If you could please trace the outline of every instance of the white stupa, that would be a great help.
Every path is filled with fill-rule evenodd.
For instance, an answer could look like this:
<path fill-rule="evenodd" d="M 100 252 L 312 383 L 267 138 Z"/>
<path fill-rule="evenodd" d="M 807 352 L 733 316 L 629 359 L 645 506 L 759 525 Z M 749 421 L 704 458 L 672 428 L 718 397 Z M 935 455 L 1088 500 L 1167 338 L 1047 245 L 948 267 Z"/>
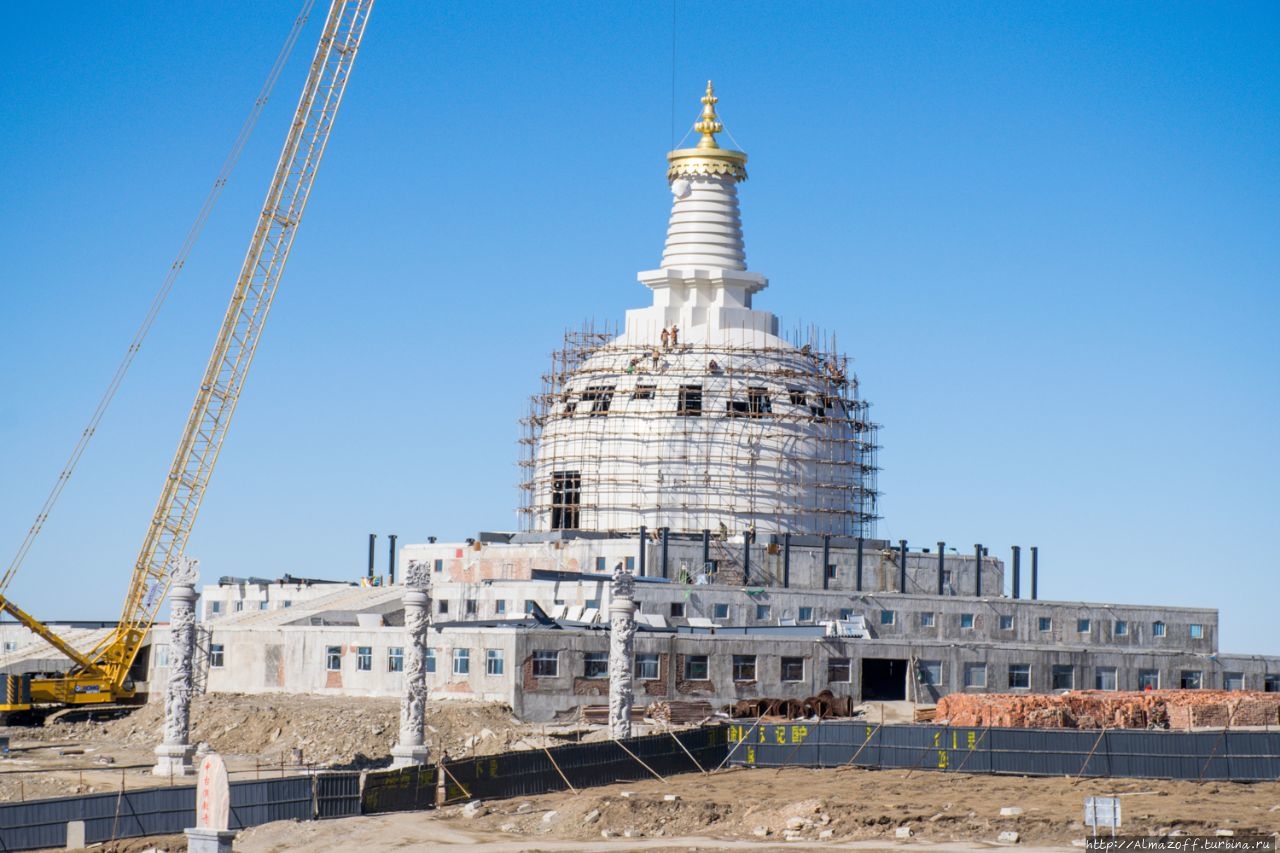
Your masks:
<path fill-rule="evenodd" d="M 778 337 L 778 317 L 753 307 L 753 297 L 769 285 L 765 276 L 747 270 L 736 186 L 746 179 L 747 154 L 718 146 L 717 98 L 709 81 L 704 98 L 697 147 L 669 152 L 667 177 L 674 199 L 660 268 L 637 275 L 653 294 L 653 305 L 628 311 L 621 336 L 568 335 L 566 348 L 556 354 L 542 394 L 535 396 L 526 439 L 523 526 L 531 531 L 629 531 L 667 527 L 674 533 L 719 532 L 868 535 L 875 517 L 874 430 L 845 359 L 813 341 L 797 346 Z"/>

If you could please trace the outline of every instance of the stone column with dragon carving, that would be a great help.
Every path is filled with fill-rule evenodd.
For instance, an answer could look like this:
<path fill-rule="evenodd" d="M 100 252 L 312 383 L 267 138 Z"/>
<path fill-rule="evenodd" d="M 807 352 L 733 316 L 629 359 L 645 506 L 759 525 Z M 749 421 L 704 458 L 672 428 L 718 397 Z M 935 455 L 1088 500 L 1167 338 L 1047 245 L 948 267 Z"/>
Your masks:
<path fill-rule="evenodd" d="M 631 736 L 631 711 L 634 700 L 633 675 L 633 660 L 635 625 L 634 577 L 619 564 L 613 575 L 609 609 L 610 617 L 609 690 L 609 727 L 611 738 L 624 739 Z"/>
<path fill-rule="evenodd" d="M 171 575 L 172 583 L 170 594 L 170 649 L 169 670 L 165 693 L 165 717 L 163 742 L 155 748 L 157 762 L 152 771 L 153 775 L 169 777 L 191 775 L 193 771 L 192 759 L 195 747 L 189 743 L 191 698 L 194 692 L 194 661 L 196 622 L 195 605 L 198 595 L 195 588 L 198 578 L 198 561 L 182 555 L 176 559 Z"/>
<path fill-rule="evenodd" d="M 404 692 L 401 709 L 399 740 L 391 750 L 393 759 L 392 768 L 426 764 L 429 752 L 424 737 L 427 694 L 426 681 L 426 649 L 430 610 L 429 585 L 429 573 L 425 563 L 411 559 L 404 574 L 404 592 L 406 643 L 404 657 Z"/>

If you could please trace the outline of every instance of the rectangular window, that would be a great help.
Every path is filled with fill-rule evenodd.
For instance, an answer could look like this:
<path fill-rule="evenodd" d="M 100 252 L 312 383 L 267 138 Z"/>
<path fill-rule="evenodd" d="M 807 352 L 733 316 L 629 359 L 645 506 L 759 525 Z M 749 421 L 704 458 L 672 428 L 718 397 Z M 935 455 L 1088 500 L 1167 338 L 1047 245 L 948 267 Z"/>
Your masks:
<path fill-rule="evenodd" d="M 1001 631 L 1008 631 L 1013 630 L 1013 616 L 1011 615 L 1003 614 L 999 616 L 999 627 Z"/>
<path fill-rule="evenodd" d="M 659 658 L 658 654 L 651 654 L 645 653 L 635 655 L 635 678 L 641 680 L 656 680 L 659 676 Z"/>
<path fill-rule="evenodd" d="M 639 385 L 638 383 L 633 394 L 633 399 L 653 399 L 655 395 L 656 386 L 652 385 Z"/>
<path fill-rule="evenodd" d="M 605 386 L 589 386 L 582 394 L 581 400 L 584 404 L 591 403 L 590 415 L 595 416 L 606 416 L 610 408 L 615 388 L 612 384 Z"/>
<path fill-rule="evenodd" d="M 1140 669 L 1138 676 L 1138 689 L 1143 691 L 1160 689 L 1160 675 L 1159 670 L 1153 669 Z"/>
<path fill-rule="evenodd" d="M 798 608 L 798 621 L 805 623 L 813 621 L 813 608 L 810 606 L 803 606 Z"/>
<path fill-rule="evenodd" d="M 209 666 L 212 668 L 220 668 L 224 666 L 225 658 L 224 644 L 210 644 L 209 649 Z"/>
<path fill-rule="evenodd" d="M 703 681 L 708 679 L 709 671 L 709 659 L 707 655 L 689 655 L 684 658 L 684 680 L 689 681 Z"/>
<path fill-rule="evenodd" d="M 1087 618 L 1082 618 L 1077 620 L 1077 632 L 1084 634 L 1090 633 L 1091 629 L 1091 620 Z"/>
<path fill-rule="evenodd" d="M 504 652 L 500 649 L 486 649 L 486 675 L 491 676 L 500 676 L 504 674 Z"/>
<path fill-rule="evenodd" d="M 685 604 L 682 602 L 672 602 L 670 605 L 670 614 L 672 617 L 679 618 L 684 617 L 685 613 Z"/>
<path fill-rule="evenodd" d="M 799 389 L 788 389 L 789 400 L 792 405 L 805 406 L 807 403 L 806 395 L 804 391 Z"/>
<path fill-rule="evenodd" d="M 715 603 L 713 606 L 713 618 L 718 619 L 728 619 L 729 604 L 725 603 Z"/>
<path fill-rule="evenodd" d="M 848 608 L 842 608 L 839 612 L 839 619 L 843 621 L 844 620 L 850 620 L 853 616 L 853 610 Z"/>
<path fill-rule="evenodd" d="M 579 528 L 579 512 L 581 500 L 581 479 L 579 471 L 561 471 L 552 473 L 551 492 L 551 512 L 550 527 L 554 530 Z"/>
<path fill-rule="evenodd" d="M 1180 672 L 1180 688 L 1186 690 L 1198 690 L 1202 688 L 1203 675 L 1201 671 L 1189 671 L 1185 670 Z"/>
<path fill-rule="evenodd" d="M 558 677 L 558 652 L 554 650 L 535 650 L 533 654 L 533 677 Z"/>
<path fill-rule="evenodd" d="M 425 658 L 425 672 L 433 675 L 436 671 L 436 650 L 433 648 L 427 648 Z"/>
<path fill-rule="evenodd" d="M 290 608 L 292 605 L 292 601 L 287 599 L 282 601 L 282 608 Z"/>
<path fill-rule="evenodd" d="M 964 666 L 964 686 L 967 688 L 986 688 L 987 684 L 987 678 L 986 665 L 983 663 L 966 663 Z"/>
<path fill-rule="evenodd" d="M 1152 637 L 1163 638 L 1166 634 L 1166 625 L 1161 621 L 1155 621 L 1152 626 Z"/>
<path fill-rule="evenodd" d="M 538 606 L 536 601 L 527 599 L 524 602 L 524 613 L 527 615 L 533 613 Z"/>
<path fill-rule="evenodd" d="M 1053 665 L 1051 672 L 1051 689 L 1056 690 L 1070 690 L 1074 689 L 1074 667 L 1070 665 Z"/>
<path fill-rule="evenodd" d="M 263 600 L 258 603 L 258 608 L 260 611 L 264 611 L 268 610 L 269 605 L 267 601 Z"/>
<path fill-rule="evenodd" d="M 736 682 L 754 682 L 756 679 L 756 656 L 752 655 L 734 655 L 732 660 L 733 672 L 733 680 Z"/>
<path fill-rule="evenodd" d="M 837 566 L 834 564 L 828 564 L 826 568 L 826 575 L 829 580 L 833 580 L 837 578 Z"/>
<path fill-rule="evenodd" d="M 1244 674 L 1241 672 L 1225 672 L 1223 678 L 1223 689 L 1227 691 L 1244 691 Z"/>
<path fill-rule="evenodd" d="M 357 648 L 357 671 L 372 671 L 372 647 L 366 646 L 361 646 Z"/>
<path fill-rule="evenodd" d="M 212 601 L 210 605 L 210 614 L 220 614 L 222 609 L 222 601 Z"/>
<path fill-rule="evenodd" d="M 1203 625 L 1194 623 L 1189 626 L 1190 639 L 1203 639 Z"/>
<path fill-rule="evenodd" d="M 1114 627 L 1114 636 L 1120 637 L 1120 636 L 1128 636 L 1128 625 L 1126 620 L 1116 620 Z"/>
<path fill-rule="evenodd" d="M 1030 689 L 1030 664 L 1010 664 L 1008 668 L 1008 685 L 1009 689 Z"/>
<path fill-rule="evenodd" d="M 962 613 L 960 616 L 960 629 L 973 629 L 975 621 L 974 613 Z"/>
<path fill-rule="evenodd" d="M 152 655 L 153 666 L 159 668 L 164 668 L 169 666 L 170 656 L 170 646 L 167 644 L 157 644 L 153 646 Z M 17 647 L 16 641 L 5 641 L 5 651 L 10 652 L 15 651 Z"/>
<path fill-rule="evenodd" d="M 891 626 L 895 624 L 896 619 L 896 615 L 895 611 L 882 609 L 880 612 L 880 616 L 879 621 L 882 626 Z"/>
<path fill-rule="evenodd" d="M 781 680 L 785 682 L 798 682 L 804 680 L 804 657 L 783 657 L 781 660 Z"/>
<path fill-rule="evenodd" d="M 935 627 L 936 621 L 935 613 L 931 612 L 922 612 L 920 615 L 920 627 L 925 628 L 931 628 Z"/>
<path fill-rule="evenodd" d="M 341 646 L 328 646 L 326 649 L 326 669 L 329 671 L 341 671 Z"/>
<path fill-rule="evenodd" d="M 443 559 L 434 559 L 434 572 L 438 574 L 443 572 Z"/>
<path fill-rule="evenodd" d="M 437 606 L 439 614 L 449 614 L 449 603 L 447 599 L 440 599 Z"/>
<path fill-rule="evenodd" d="M 595 560 L 595 568 L 598 573 L 603 573 L 607 572 L 607 566 L 606 557 L 598 556 Z"/>
<path fill-rule="evenodd" d="M 465 648 L 459 648 L 453 650 L 453 662 L 452 671 L 454 675 L 469 675 L 470 650 Z"/>
<path fill-rule="evenodd" d="M 590 679 L 603 679 L 608 678 L 609 674 L 608 669 L 608 652 L 588 652 L 584 654 L 584 664 L 583 677 Z"/>
<path fill-rule="evenodd" d="M 1273 693 L 1280 692 L 1280 675 L 1269 674 L 1264 676 L 1264 692 Z"/>
<path fill-rule="evenodd" d="M 625 558 L 625 568 L 627 572 L 634 574 L 636 559 L 634 556 L 629 556 Z"/>
<path fill-rule="evenodd" d="M 743 417 L 748 415 L 749 411 L 749 403 L 739 400 L 728 400 L 726 403 L 726 413 L 728 417 Z"/>
<path fill-rule="evenodd" d="M 389 647 L 387 664 L 388 672 L 403 672 L 404 664 L 404 651 L 403 647 Z"/>
<path fill-rule="evenodd" d="M 680 388 L 677 414 L 683 416 L 700 416 L 702 412 L 702 385 L 685 385 Z"/>
<path fill-rule="evenodd" d="M 243 600 L 238 600 L 234 602 L 234 612 L 242 612 L 244 608 L 244 604 Z"/>
<path fill-rule="evenodd" d="M 1097 667 L 1095 670 L 1095 689 L 1105 691 L 1114 691 L 1118 690 L 1117 670 L 1115 667 Z"/>
<path fill-rule="evenodd" d="M 918 667 L 918 674 L 920 683 L 926 686 L 940 686 L 942 682 L 942 665 L 941 661 L 920 660 L 917 665 Z"/>
<path fill-rule="evenodd" d="M 762 415 L 771 413 L 771 401 L 767 389 L 760 387 L 748 388 L 748 401 L 750 414 L 757 417 Z"/>
<path fill-rule="evenodd" d="M 830 683 L 848 683 L 851 679 L 851 660 L 848 658 L 829 658 L 827 664 L 827 681 Z M 803 668 L 801 667 L 800 675 L 803 677 Z"/>
<path fill-rule="evenodd" d="M 507 612 L 507 600 L 496 600 L 494 604 L 495 610 L 495 615 L 505 615 Z"/>
<path fill-rule="evenodd" d="M 1038 618 L 1038 630 L 1041 632 L 1050 632 L 1052 629 L 1052 618 L 1043 616 Z"/>
<path fill-rule="evenodd" d="M 771 617 L 771 605 L 761 604 L 756 605 L 756 621 L 768 621 Z"/>
<path fill-rule="evenodd" d="M 465 614 L 473 616 L 477 614 L 477 599 L 465 599 L 464 604 Z"/>

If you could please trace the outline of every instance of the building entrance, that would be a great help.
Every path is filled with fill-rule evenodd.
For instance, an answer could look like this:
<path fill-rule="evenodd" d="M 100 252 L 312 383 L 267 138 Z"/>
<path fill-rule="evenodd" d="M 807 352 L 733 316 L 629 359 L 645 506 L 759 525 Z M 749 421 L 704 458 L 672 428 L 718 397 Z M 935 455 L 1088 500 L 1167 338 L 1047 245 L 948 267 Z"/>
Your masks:
<path fill-rule="evenodd" d="M 862 701 L 901 701 L 906 699 L 907 659 L 886 659 L 864 658 L 862 662 Z"/>

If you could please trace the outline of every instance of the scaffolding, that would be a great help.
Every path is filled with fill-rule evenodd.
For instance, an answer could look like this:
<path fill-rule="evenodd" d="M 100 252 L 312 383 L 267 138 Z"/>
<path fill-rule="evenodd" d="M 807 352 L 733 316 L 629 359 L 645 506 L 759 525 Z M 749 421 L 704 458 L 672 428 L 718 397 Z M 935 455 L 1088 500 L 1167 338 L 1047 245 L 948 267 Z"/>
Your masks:
<path fill-rule="evenodd" d="M 526 531 L 577 530 L 625 533 L 644 525 L 678 532 L 823 534 L 874 537 L 878 510 L 877 429 L 846 356 L 837 352 L 835 339 L 810 327 L 783 338 L 760 336 L 743 343 L 724 341 L 689 343 L 666 331 L 649 343 L 619 336 L 615 327 L 590 324 L 567 332 L 521 422 L 520 528 Z"/>

